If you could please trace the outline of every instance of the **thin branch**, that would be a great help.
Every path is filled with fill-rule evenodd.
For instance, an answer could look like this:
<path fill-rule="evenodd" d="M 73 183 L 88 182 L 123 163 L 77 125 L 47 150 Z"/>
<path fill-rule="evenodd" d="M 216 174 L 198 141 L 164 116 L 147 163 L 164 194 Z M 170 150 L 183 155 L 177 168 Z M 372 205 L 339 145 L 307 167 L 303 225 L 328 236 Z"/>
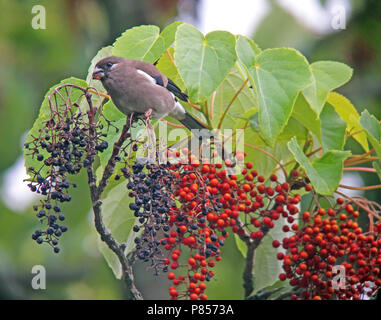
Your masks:
<path fill-rule="evenodd" d="M 261 148 L 251 144 L 245 142 L 244 144 L 250 148 L 256 149 L 257 150 L 265 154 L 274 160 L 279 166 L 281 168 L 286 179 L 287 181 L 288 176 L 287 172 L 282 164 L 279 159 L 278 159 L 273 155 L 265 150 Z"/>
<path fill-rule="evenodd" d="M 176 124 L 168 121 L 164 119 L 161 119 L 161 121 L 162 121 L 168 125 L 173 127 L 180 128 L 186 128 L 184 125 Z"/>
<path fill-rule="evenodd" d="M 87 91 L 95 94 L 99 96 L 101 96 L 105 98 L 111 99 L 112 98 L 108 95 L 93 89 L 88 89 Z"/>
<path fill-rule="evenodd" d="M 218 92 L 214 91 L 212 95 L 210 109 L 210 114 L 209 116 L 211 121 L 213 120 L 214 106 L 216 94 Z"/>
<path fill-rule="evenodd" d="M 102 204 L 101 197 L 115 168 L 115 158 L 119 153 L 120 149 L 127 137 L 127 133 L 130 126 L 129 123 L 129 118 L 127 118 L 120 137 L 118 141 L 114 145 L 112 154 L 105 169 L 101 180 L 98 187 L 96 184 L 96 177 L 94 173 L 93 163 L 94 161 L 94 154 L 90 154 L 90 159 L 91 165 L 87 167 L 88 180 L 94 215 L 94 221 L 97 232 L 100 234 L 101 240 L 105 242 L 110 249 L 115 253 L 121 265 L 122 271 L 122 279 L 126 286 L 128 299 L 135 300 L 142 300 L 143 298 L 141 294 L 135 286 L 133 273 L 131 263 L 126 256 L 123 248 L 112 235 L 105 225 L 103 221 L 101 206 Z M 92 121 L 90 124 L 90 134 L 95 136 L 95 125 Z M 92 105 L 89 101 L 90 109 L 90 114 L 92 111 Z"/>
<path fill-rule="evenodd" d="M 260 239 L 255 239 L 253 240 L 249 237 L 244 240 L 247 245 L 245 264 L 244 271 L 242 276 L 243 280 L 244 296 L 245 299 L 248 299 L 252 293 L 254 289 L 254 276 L 253 276 L 255 261 L 255 251 L 261 243 L 263 239 L 266 235 L 270 229 L 263 227 L 259 230 L 261 230 L 264 236 Z M 240 237 L 242 240 L 241 236 Z"/>
<path fill-rule="evenodd" d="M 245 263 L 245 265 L 242 277 L 243 278 L 244 298 L 248 299 L 254 289 L 254 275 L 253 277 L 254 266 L 255 248 L 254 243 L 250 243 L 247 247 Z"/>
<path fill-rule="evenodd" d="M 379 160 L 379 158 L 377 157 L 369 157 L 359 160 L 353 161 L 349 161 L 345 162 L 344 160 L 344 165 L 349 165 L 351 166 L 360 164 L 373 161 L 375 160 Z"/>
<path fill-rule="evenodd" d="M 109 159 L 104 171 L 103 174 L 102 178 L 97 189 L 98 194 L 97 195 L 99 199 L 100 199 L 107 185 L 108 185 L 109 179 L 112 175 L 114 171 L 116 163 L 115 157 L 118 155 L 121 148 L 128 136 L 128 131 L 130 127 L 130 119 L 128 116 L 126 119 L 126 123 L 123 128 L 120 137 L 117 142 L 114 143 L 112 154 Z"/>
<path fill-rule="evenodd" d="M 367 172 L 376 173 L 376 170 L 374 168 L 360 167 L 346 167 L 342 170 L 347 171 L 356 171 Z"/>
<path fill-rule="evenodd" d="M 381 216 L 377 215 L 376 213 L 365 206 L 358 201 L 353 198 L 352 198 L 337 190 L 336 189 L 335 193 L 340 195 L 345 198 L 351 201 L 360 207 L 364 210 L 369 214 L 375 217 L 380 220 L 381 220 Z"/>
<path fill-rule="evenodd" d="M 359 155 L 351 155 L 350 154 L 349 159 L 346 160 L 346 162 L 356 161 L 360 159 L 364 158 L 369 155 L 370 155 L 375 152 L 375 149 L 373 148 L 371 149 L 367 152 L 363 154 Z"/>
<path fill-rule="evenodd" d="M 341 188 L 353 190 L 370 190 L 381 189 L 381 185 L 376 185 L 361 187 L 356 187 L 344 185 L 340 184 L 339 187 Z"/>

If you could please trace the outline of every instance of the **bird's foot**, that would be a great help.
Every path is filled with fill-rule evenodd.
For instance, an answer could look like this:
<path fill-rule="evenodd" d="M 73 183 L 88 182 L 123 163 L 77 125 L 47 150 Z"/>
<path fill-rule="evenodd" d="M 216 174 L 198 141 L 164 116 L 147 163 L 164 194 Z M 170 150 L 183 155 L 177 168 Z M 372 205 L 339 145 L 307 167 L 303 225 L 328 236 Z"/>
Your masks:
<path fill-rule="evenodd" d="M 151 118 L 151 116 L 153 111 L 154 110 L 150 109 L 144 113 L 144 115 L 147 119 Z"/>
<path fill-rule="evenodd" d="M 150 109 L 144 113 L 144 115 L 146 119 L 146 127 L 149 127 L 147 128 L 152 129 L 152 126 L 150 120 L 152 115 L 152 111 L 154 110 Z"/>

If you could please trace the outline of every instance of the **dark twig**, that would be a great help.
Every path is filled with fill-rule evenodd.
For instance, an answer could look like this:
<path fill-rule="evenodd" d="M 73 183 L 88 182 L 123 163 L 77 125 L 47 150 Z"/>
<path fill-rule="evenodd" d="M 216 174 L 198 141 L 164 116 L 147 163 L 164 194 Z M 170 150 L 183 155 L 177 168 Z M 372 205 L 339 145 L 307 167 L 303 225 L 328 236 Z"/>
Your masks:
<path fill-rule="evenodd" d="M 269 231 L 268 227 L 263 227 L 259 230 L 261 230 L 264 236 L 260 239 L 251 239 L 248 233 L 246 232 L 239 234 L 240 239 L 246 243 L 247 249 L 246 254 L 245 265 L 242 277 L 243 278 L 244 298 L 248 300 L 254 289 L 254 276 L 253 276 L 255 260 L 255 250 L 260 244 L 263 238 Z M 240 219 L 236 219 L 238 225 L 243 231 L 243 224 Z"/>
<path fill-rule="evenodd" d="M 112 154 L 105 169 L 101 181 L 97 187 L 93 166 L 95 154 L 89 154 L 89 159 L 91 164 L 87 168 L 88 180 L 94 216 L 94 221 L 97 232 L 100 234 L 101 240 L 105 242 L 110 249 L 115 253 L 121 265 L 122 271 L 122 279 L 126 286 L 128 299 L 133 300 L 142 300 L 143 298 L 139 290 L 135 287 L 132 269 L 131 262 L 126 256 L 123 248 L 112 235 L 105 225 L 103 221 L 101 206 L 102 204 L 101 197 L 108 183 L 108 180 L 114 172 L 116 162 L 115 158 L 118 154 L 123 144 L 128 136 L 128 131 L 130 127 L 129 118 L 127 118 L 119 139 L 114 145 Z M 90 129 L 90 137 L 96 135 L 96 124 L 90 121 L 93 119 L 93 109 L 91 99 L 88 99 L 90 110 L 89 109 Z"/>

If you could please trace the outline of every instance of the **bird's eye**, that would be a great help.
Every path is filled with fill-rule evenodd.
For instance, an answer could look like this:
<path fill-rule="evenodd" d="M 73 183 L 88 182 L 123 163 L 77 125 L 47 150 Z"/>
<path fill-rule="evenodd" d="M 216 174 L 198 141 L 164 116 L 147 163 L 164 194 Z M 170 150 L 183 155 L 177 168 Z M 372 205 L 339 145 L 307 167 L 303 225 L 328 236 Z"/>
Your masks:
<path fill-rule="evenodd" d="M 112 62 L 108 62 L 107 65 L 107 67 L 111 68 L 113 65 L 113 63 Z"/>

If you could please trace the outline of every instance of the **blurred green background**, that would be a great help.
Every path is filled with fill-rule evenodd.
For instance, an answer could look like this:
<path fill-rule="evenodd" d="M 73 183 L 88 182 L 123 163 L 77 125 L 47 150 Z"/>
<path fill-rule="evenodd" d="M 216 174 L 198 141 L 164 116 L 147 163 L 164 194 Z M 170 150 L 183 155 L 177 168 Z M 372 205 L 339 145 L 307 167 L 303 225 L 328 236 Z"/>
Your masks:
<path fill-rule="evenodd" d="M 381 119 L 381 46 L 380 38 L 381 26 L 381 2 L 376 0 L 336 1 L 348 7 L 345 30 L 314 27 L 292 8 L 304 9 L 304 17 L 317 16 L 316 8 L 330 16 L 329 8 L 335 1 L 297 1 L 243 0 L 237 1 L 195 0 L 80 0 L 33 1 L 29 0 L 0 0 L 0 162 L 0 299 L 122 299 L 124 295 L 122 283 L 116 279 L 97 249 L 95 232 L 92 223 L 88 191 L 84 175 L 75 178 L 79 187 L 72 192 L 73 201 L 65 206 L 69 231 L 61 241 L 61 252 L 58 256 L 45 246 L 38 246 L 30 238 L 38 223 L 31 208 L 36 199 L 32 197 L 22 180 L 25 175 L 21 158 L 23 139 L 36 117 L 45 92 L 53 85 L 63 79 L 71 76 L 86 78 L 90 60 L 102 46 L 109 45 L 125 30 L 135 25 L 154 24 L 163 27 L 174 20 L 179 19 L 195 24 L 207 31 L 211 31 L 214 16 L 224 20 L 216 24 L 218 28 L 236 32 L 240 24 L 240 15 L 247 13 L 246 5 L 250 3 L 255 26 L 250 30 L 241 31 L 254 38 L 261 48 L 285 46 L 297 48 L 312 62 L 319 60 L 335 60 L 344 62 L 354 68 L 354 78 L 339 91 L 347 96 L 360 111 L 366 108 Z M 243 268 L 243 260 L 231 239 L 225 245 L 223 259 L 216 267 L 216 276 L 209 286 L 208 297 L 214 299 L 242 299 L 241 275 Z M 147 299 L 166 299 L 168 283 L 164 277 L 153 277 L 145 265 L 135 265 L 137 285 Z M 47 290 L 33 290 L 31 286 L 31 270 L 34 265 L 44 265 L 47 272 Z M 36 30 L 32 28 L 32 7 L 37 4 L 46 7 L 46 30 Z M 377 184 L 377 178 L 369 174 L 346 177 L 363 184 Z M 375 191 L 365 194 L 371 199 L 380 200 L 380 193 Z M 232 6 L 232 14 L 225 17 L 221 7 Z M 348 146 L 355 152 L 361 152 L 354 143 Z M 304 3 L 315 4 L 303 8 Z"/>

